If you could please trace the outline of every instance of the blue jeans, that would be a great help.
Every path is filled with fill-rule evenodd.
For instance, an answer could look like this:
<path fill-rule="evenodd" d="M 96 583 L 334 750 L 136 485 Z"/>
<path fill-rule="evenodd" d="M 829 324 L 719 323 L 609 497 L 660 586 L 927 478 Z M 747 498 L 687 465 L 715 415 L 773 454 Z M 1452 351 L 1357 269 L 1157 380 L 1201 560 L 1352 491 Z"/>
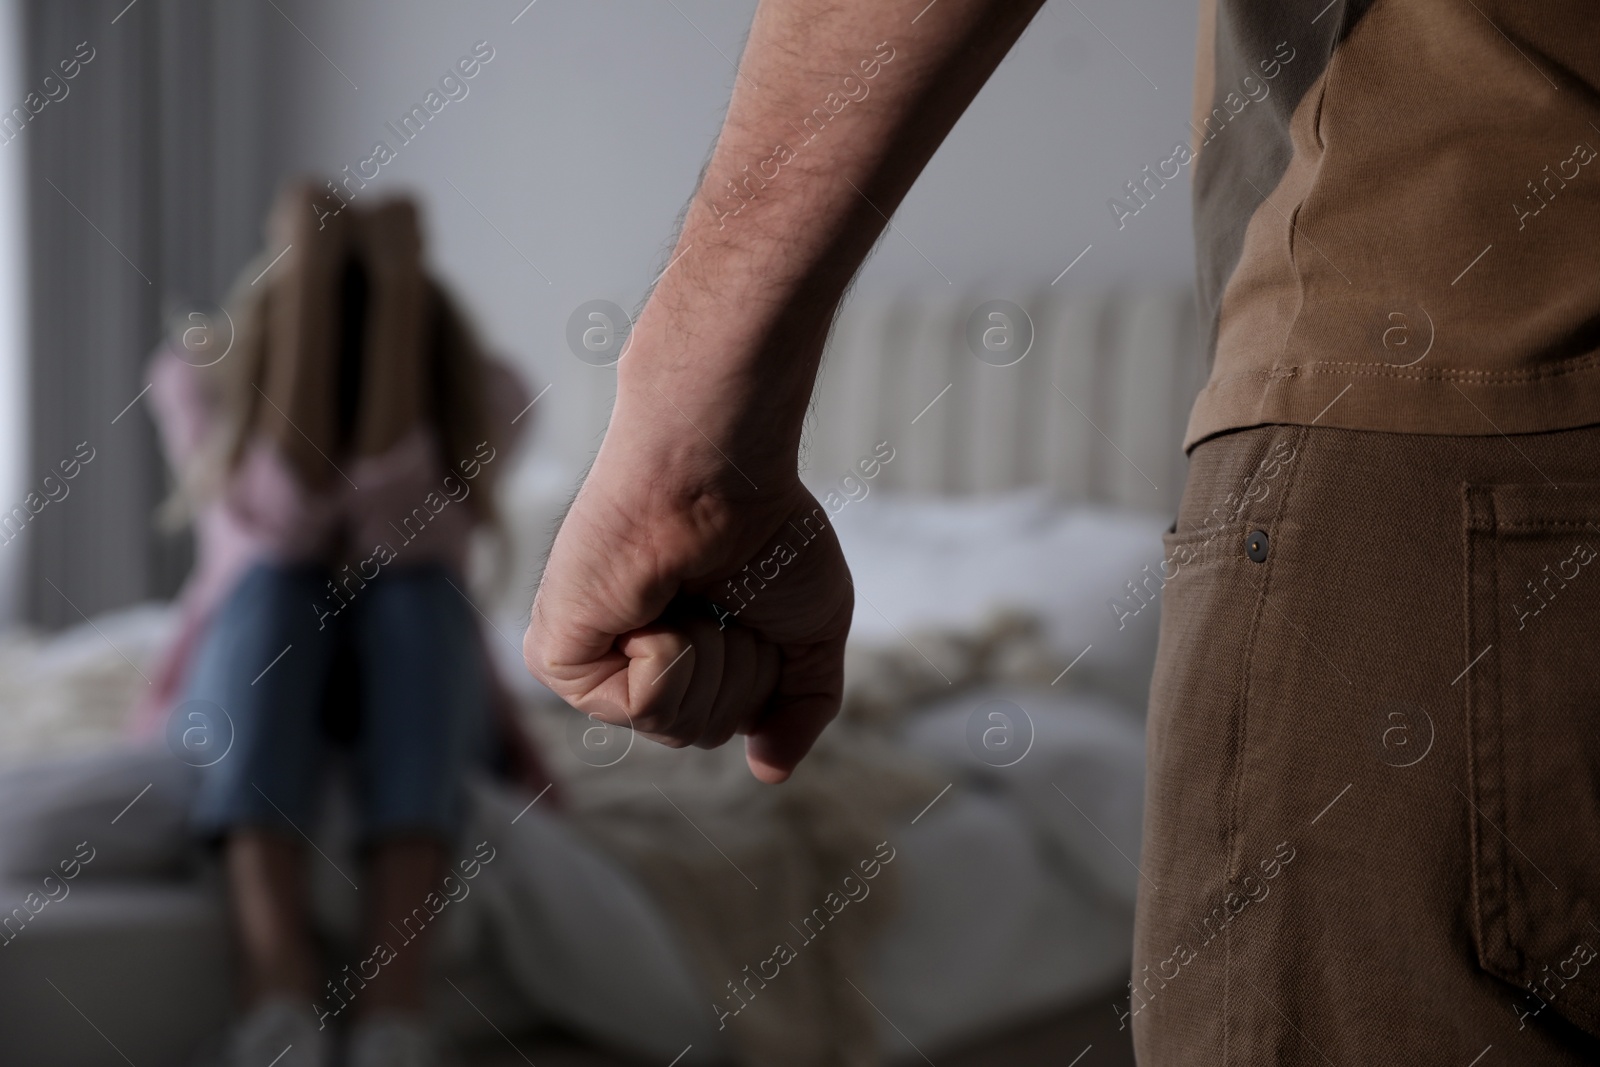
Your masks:
<path fill-rule="evenodd" d="M 486 754 L 489 720 L 489 668 L 469 605 L 441 566 L 427 565 L 387 570 L 351 595 L 342 610 L 329 591 L 329 572 L 319 567 L 259 564 L 246 574 L 219 609 L 195 654 L 184 699 L 220 706 L 232 726 L 231 748 L 205 771 L 191 818 L 198 831 L 212 837 L 246 825 L 294 835 L 310 833 L 330 749 L 329 711 L 354 721 L 351 761 L 365 839 L 415 834 L 451 839 L 462 817 L 464 771 Z M 329 707 L 330 681 L 354 681 L 355 707 Z"/>

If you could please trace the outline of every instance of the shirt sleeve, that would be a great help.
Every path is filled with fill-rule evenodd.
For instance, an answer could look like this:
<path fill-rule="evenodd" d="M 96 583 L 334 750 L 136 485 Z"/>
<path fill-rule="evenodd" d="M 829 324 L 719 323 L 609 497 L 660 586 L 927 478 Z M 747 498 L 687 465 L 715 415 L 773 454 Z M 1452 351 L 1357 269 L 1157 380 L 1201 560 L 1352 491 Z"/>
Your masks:
<path fill-rule="evenodd" d="M 160 438 L 165 458 L 174 471 L 181 471 L 200 449 L 214 428 L 217 420 L 217 405 L 212 383 L 208 380 L 204 369 L 193 366 L 174 354 L 169 344 L 163 343 L 154 351 L 148 364 L 152 413 Z"/>

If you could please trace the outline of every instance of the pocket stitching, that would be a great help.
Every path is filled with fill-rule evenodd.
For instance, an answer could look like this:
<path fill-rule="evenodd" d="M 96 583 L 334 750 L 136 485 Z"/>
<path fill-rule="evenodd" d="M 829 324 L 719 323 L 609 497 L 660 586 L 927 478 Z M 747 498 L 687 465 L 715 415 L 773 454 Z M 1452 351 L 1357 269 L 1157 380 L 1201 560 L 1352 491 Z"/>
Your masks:
<path fill-rule="evenodd" d="M 1469 675 L 1464 696 L 1468 726 L 1469 849 L 1474 947 L 1481 969 L 1519 989 L 1533 989 L 1533 963 L 1515 919 L 1519 908 L 1524 928 L 1533 919 L 1533 908 L 1511 856 L 1512 806 L 1511 752 L 1508 744 L 1504 674 L 1501 669 L 1501 536 L 1507 533 L 1595 529 L 1592 522 L 1560 519 L 1500 521 L 1496 495 L 1506 486 L 1465 484 L 1465 653 L 1469 660 L 1490 645 L 1497 650 Z M 1548 1003 L 1558 1014 L 1600 1036 L 1600 1012 L 1595 1011 L 1596 996 L 1592 990 Z M 1549 879 L 1524 855 L 1536 874 Z M 1573 899 L 1574 894 L 1557 888 L 1557 892 Z"/>
<path fill-rule="evenodd" d="M 1256 602 L 1239 670 L 1237 727 L 1231 756 L 1229 809 L 1226 827 L 1227 841 L 1224 856 L 1224 883 L 1231 884 L 1235 881 L 1241 852 L 1239 822 L 1248 731 L 1250 696 L 1249 683 L 1276 554 L 1270 553 L 1264 563 L 1252 565 L 1260 568 L 1259 577 L 1254 579 Z M 1222 1032 L 1223 1062 L 1228 1060 L 1230 1004 L 1232 985 L 1232 930 L 1224 932 L 1223 951 L 1223 990 Z M 1292 466 L 1272 517 L 1259 525 L 1274 532 L 1279 529 L 1290 497 L 1298 482 L 1298 474 L 1305 464 L 1301 462 Z M 1294 427 L 1294 456 L 1306 447 L 1308 427 Z M 1247 560 L 1243 552 L 1239 551 L 1232 559 Z M 1249 528 L 1251 524 L 1240 523 L 1241 528 Z"/>

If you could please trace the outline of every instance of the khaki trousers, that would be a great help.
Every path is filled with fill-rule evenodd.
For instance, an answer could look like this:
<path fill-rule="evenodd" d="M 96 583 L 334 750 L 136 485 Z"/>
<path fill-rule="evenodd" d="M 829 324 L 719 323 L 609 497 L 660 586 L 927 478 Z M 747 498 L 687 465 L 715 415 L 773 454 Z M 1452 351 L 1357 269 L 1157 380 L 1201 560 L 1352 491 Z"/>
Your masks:
<path fill-rule="evenodd" d="M 1215 1065 L 1571 1065 L 1600 1063 L 1600 596 L 1600 428 L 1521 436 L 1445 437 L 1270 425 L 1220 436 L 1196 447 L 1176 529 L 1166 537 L 1159 656 L 1151 693 L 1148 788 L 1133 980 L 1120 1007 L 1144 1067 Z"/>

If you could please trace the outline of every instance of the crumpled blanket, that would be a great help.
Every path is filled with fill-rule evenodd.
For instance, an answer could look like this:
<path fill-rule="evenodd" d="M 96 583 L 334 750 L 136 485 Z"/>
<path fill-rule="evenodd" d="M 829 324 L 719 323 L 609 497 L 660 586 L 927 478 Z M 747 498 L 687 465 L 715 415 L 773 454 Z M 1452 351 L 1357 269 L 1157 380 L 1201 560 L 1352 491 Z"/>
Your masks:
<path fill-rule="evenodd" d="M 130 707 L 148 691 L 152 661 L 173 630 L 174 613 L 164 606 L 144 605 L 97 618 L 98 630 L 83 625 L 56 635 L 44 635 L 18 626 L 0 633 L 0 766 L 121 744 Z"/>
<path fill-rule="evenodd" d="M 775 789 L 752 778 L 737 742 L 716 751 L 668 748 L 611 734 L 603 755 L 582 741 L 591 724 L 566 708 L 534 707 L 530 720 L 561 784 L 567 815 L 640 877 L 674 925 L 704 980 L 708 1016 L 720 1024 L 739 1062 L 764 1067 L 870 1067 L 881 1062 L 877 1015 L 859 975 L 871 941 L 894 905 L 897 873 L 892 860 L 895 819 L 913 815 L 937 796 L 949 778 L 892 742 L 894 728 L 920 704 L 980 683 L 1049 681 L 1059 669 L 1059 655 L 1049 648 L 1035 619 L 1000 614 L 977 632 L 919 632 L 892 646 L 852 646 L 848 654 L 843 710 L 789 782 Z"/>
<path fill-rule="evenodd" d="M 666 748 L 636 737 L 620 759 L 585 748 L 582 734 L 591 724 L 569 709 L 529 702 L 520 711 L 539 738 L 561 788 L 566 817 L 638 876 L 670 920 L 702 977 L 708 1019 L 720 1024 L 738 1061 L 763 1067 L 870 1067 L 880 1061 L 877 1016 L 860 976 L 873 937 L 895 902 L 894 825 L 923 809 L 946 786 L 949 774 L 919 761 L 893 739 L 896 730 L 920 705 L 984 683 L 1050 683 L 1059 671 L 1060 654 L 1048 646 L 1036 619 L 1001 614 L 974 631 L 915 632 L 891 646 L 852 645 L 848 651 L 843 712 L 784 787 L 763 786 L 749 774 L 739 743 L 713 751 Z M 11 762 L 118 742 L 127 707 L 148 684 L 135 664 L 148 664 L 172 622 L 167 610 L 151 605 L 104 624 L 110 633 L 86 631 L 46 641 L 14 634 L 0 642 L 0 752 Z"/>

